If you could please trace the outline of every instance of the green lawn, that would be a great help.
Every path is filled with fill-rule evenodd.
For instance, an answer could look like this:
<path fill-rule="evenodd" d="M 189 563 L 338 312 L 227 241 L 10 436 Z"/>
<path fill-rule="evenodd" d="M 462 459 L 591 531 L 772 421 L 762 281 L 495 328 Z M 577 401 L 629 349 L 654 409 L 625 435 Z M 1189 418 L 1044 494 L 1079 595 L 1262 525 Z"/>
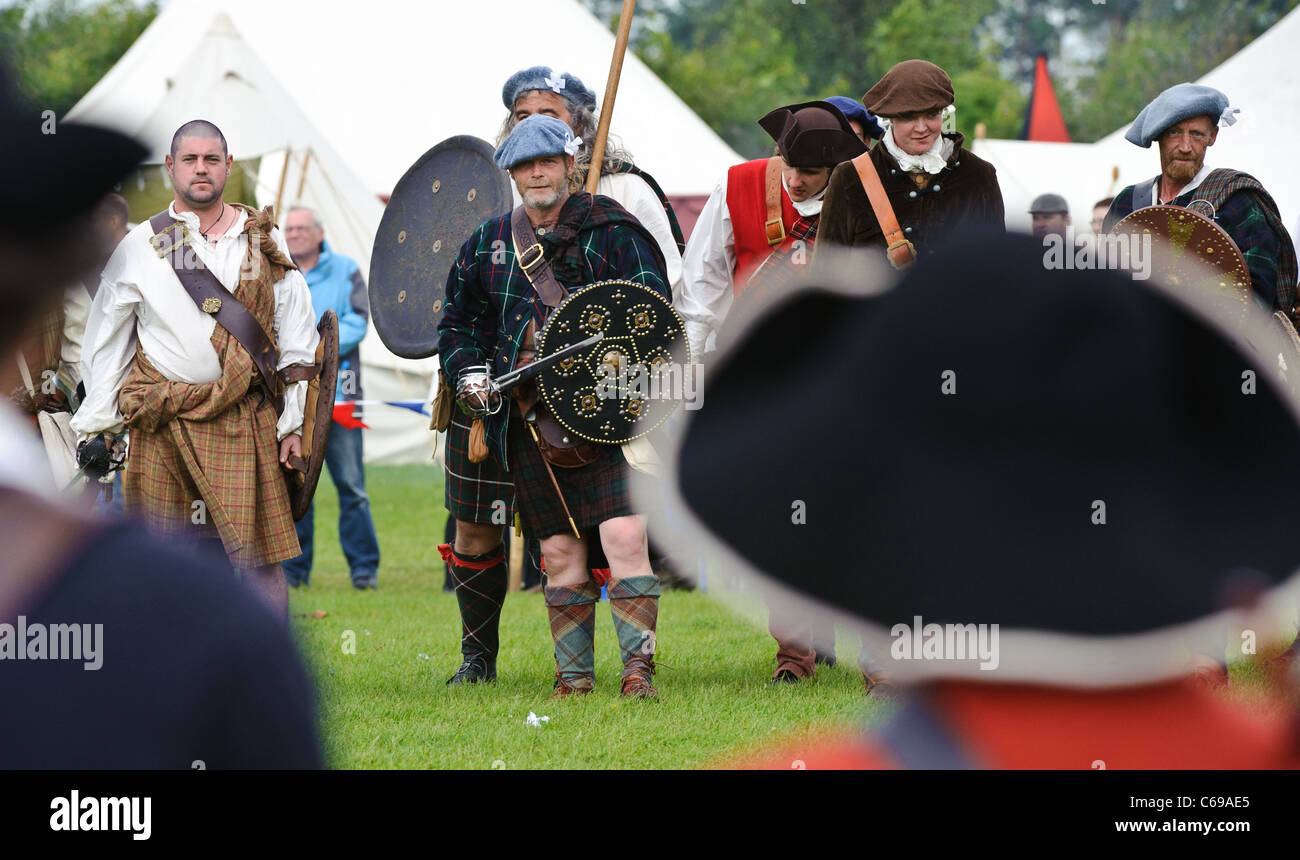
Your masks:
<path fill-rule="evenodd" d="M 618 696 L 619 658 L 608 603 L 600 604 L 597 615 L 597 691 L 588 697 L 548 702 L 555 667 L 545 609 L 540 594 L 510 594 L 502 618 L 502 647 L 496 684 L 449 689 L 444 683 L 459 663 L 459 624 L 454 595 L 442 592 L 443 564 L 437 552 L 445 522 L 441 468 L 430 466 L 370 466 L 366 474 L 383 556 L 377 592 L 353 591 L 337 541 L 337 502 L 332 483 L 324 477 L 317 498 L 316 560 L 310 587 L 291 591 L 294 631 L 315 677 L 327 755 L 331 766 L 345 768 L 678 768 L 702 766 L 779 739 L 794 743 L 875 718 L 888 706 L 864 697 L 851 641 L 841 642 L 841 664 L 805 684 L 776 688 L 767 685 L 776 648 L 769 636 L 702 593 L 669 592 L 662 598 L 658 642 L 658 701 L 625 701 Z M 551 717 L 542 728 L 525 726 L 529 712 Z M 355 654 L 343 653 L 348 630 L 355 634 Z"/>

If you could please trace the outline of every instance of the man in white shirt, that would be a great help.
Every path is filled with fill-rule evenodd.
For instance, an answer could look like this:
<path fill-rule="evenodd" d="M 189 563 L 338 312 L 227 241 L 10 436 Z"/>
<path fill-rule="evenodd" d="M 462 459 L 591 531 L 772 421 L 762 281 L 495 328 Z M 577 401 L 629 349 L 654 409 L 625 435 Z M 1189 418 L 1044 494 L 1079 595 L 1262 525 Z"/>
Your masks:
<path fill-rule="evenodd" d="M 725 174 L 702 211 L 684 255 L 682 287 L 673 302 L 684 321 L 692 356 L 703 356 L 728 313 L 734 297 L 744 290 L 779 291 L 786 280 L 811 258 L 828 181 L 835 166 L 868 150 L 839 108 L 824 100 L 784 106 L 768 113 L 758 123 L 777 142 L 778 155 L 733 166 Z M 814 646 L 814 620 L 772 608 L 768 628 L 778 645 L 774 682 L 793 683 L 814 675 L 817 656 Z M 830 652 L 822 660 L 833 664 L 833 628 L 820 636 L 831 641 Z"/>
<path fill-rule="evenodd" d="M 299 366 L 312 366 L 318 341 L 308 287 L 290 260 L 285 240 L 270 215 L 221 199 L 233 162 L 219 128 L 199 119 L 177 130 L 165 165 L 176 192 L 161 231 L 146 221 L 130 232 L 109 259 L 88 318 L 82 363 L 91 384 L 72 424 L 82 441 L 81 462 L 101 469 L 123 428 L 131 428 L 131 458 L 125 484 L 126 509 L 162 533 L 201 539 L 219 538 L 231 563 L 260 594 L 283 613 L 287 610 L 287 587 L 279 562 L 300 554 L 281 468 L 302 454 L 300 437 L 307 383 Z M 223 298 L 194 299 L 182 284 L 177 270 L 206 268 L 218 282 Z"/>

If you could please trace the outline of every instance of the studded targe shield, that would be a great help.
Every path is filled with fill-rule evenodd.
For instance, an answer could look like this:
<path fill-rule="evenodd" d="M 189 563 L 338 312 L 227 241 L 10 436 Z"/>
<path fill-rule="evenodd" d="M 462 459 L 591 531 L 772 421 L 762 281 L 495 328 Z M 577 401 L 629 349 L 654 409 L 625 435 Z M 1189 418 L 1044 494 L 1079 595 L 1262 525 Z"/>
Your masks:
<path fill-rule="evenodd" d="M 333 310 L 325 310 L 318 325 L 319 341 L 315 358 L 317 372 L 312 375 L 308 382 L 302 430 L 302 459 L 290 463 L 294 468 L 285 472 L 292 514 L 295 521 L 301 520 L 310 506 L 324 465 L 326 448 L 333 421 L 339 359 L 338 353 L 339 337 L 337 316 Z"/>
<path fill-rule="evenodd" d="M 599 343 L 544 370 L 536 378 L 541 397 L 560 424 L 579 437 L 596 443 L 621 444 L 651 432 L 681 403 L 691 360 L 683 323 L 667 300 L 647 287 L 629 281 L 613 280 L 594 283 L 568 296 L 555 308 L 539 335 L 538 354 L 539 359 L 600 332 L 605 335 Z"/>
<path fill-rule="evenodd" d="M 1194 286 L 1209 288 L 1245 306 L 1250 301 L 1251 279 L 1244 258 L 1230 236 L 1218 225 L 1194 209 L 1170 205 L 1160 205 L 1139 209 L 1117 222 L 1110 231 L 1111 235 L 1151 236 L 1153 259 L 1157 276 L 1173 287 Z"/>
<path fill-rule="evenodd" d="M 372 320 L 382 341 L 394 354 L 407 358 L 424 358 L 437 353 L 437 328 L 444 310 L 446 278 L 462 244 L 483 222 L 509 211 L 512 206 L 510 177 L 493 163 L 493 147 L 477 137 L 462 135 L 443 140 L 418 159 L 405 173 L 392 192 L 380 224 L 373 249 L 368 289 Z"/>

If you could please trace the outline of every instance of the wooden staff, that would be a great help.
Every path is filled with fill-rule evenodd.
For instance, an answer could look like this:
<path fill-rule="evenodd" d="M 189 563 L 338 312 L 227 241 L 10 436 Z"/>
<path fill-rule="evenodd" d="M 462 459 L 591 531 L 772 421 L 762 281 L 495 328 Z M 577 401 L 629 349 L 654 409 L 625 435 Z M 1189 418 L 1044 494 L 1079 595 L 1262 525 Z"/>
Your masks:
<path fill-rule="evenodd" d="M 600 177 L 608 135 L 624 58 L 629 37 L 632 19 L 636 4 L 635 0 L 624 0 L 620 17 L 615 46 L 604 96 L 585 188 L 586 192 L 594 194 Z"/>

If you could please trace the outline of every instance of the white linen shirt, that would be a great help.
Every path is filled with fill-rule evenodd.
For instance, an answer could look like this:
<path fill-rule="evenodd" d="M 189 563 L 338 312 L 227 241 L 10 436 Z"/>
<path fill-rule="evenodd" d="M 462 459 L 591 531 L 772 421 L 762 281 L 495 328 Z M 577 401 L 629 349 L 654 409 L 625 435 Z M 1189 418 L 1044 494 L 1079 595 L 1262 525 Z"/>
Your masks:
<path fill-rule="evenodd" d="M 124 429 L 117 399 L 134 357 L 137 339 L 149 361 L 168 379 L 188 383 L 209 383 L 221 378 L 222 367 L 210 340 L 216 320 L 201 311 L 183 288 L 168 259 L 160 258 L 149 242 L 153 232 L 147 220 L 132 230 L 116 249 L 105 268 L 89 314 L 82 354 L 82 376 L 87 385 L 86 396 L 71 424 L 82 440 L 104 431 L 119 433 Z M 313 365 L 318 339 L 309 289 L 301 273 L 293 269 L 275 285 L 274 334 L 281 351 L 277 370 L 293 365 Z M 188 225 L 188 246 L 226 289 L 236 290 L 248 242 L 242 231 L 248 215 L 241 210 L 214 247 L 198 235 L 198 216 L 191 212 L 176 212 L 173 202 L 168 211 Z M 308 382 L 300 381 L 287 386 L 277 429 L 278 440 L 301 429 Z M 287 257 L 289 252 L 281 231 L 274 229 L 270 235 Z"/>
<path fill-rule="evenodd" d="M 681 289 L 674 293 L 674 308 L 683 320 L 692 357 L 700 362 L 706 351 L 713 351 L 716 334 L 726 317 L 734 299 L 734 275 L 736 263 L 734 231 L 727 201 L 727 185 L 728 173 L 724 174 L 702 209 L 683 256 Z M 827 188 L 803 201 L 791 201 L 783 176 L 782 185 L 784 197 L 801 217 L 809 217 L 820 213 Z"/>

